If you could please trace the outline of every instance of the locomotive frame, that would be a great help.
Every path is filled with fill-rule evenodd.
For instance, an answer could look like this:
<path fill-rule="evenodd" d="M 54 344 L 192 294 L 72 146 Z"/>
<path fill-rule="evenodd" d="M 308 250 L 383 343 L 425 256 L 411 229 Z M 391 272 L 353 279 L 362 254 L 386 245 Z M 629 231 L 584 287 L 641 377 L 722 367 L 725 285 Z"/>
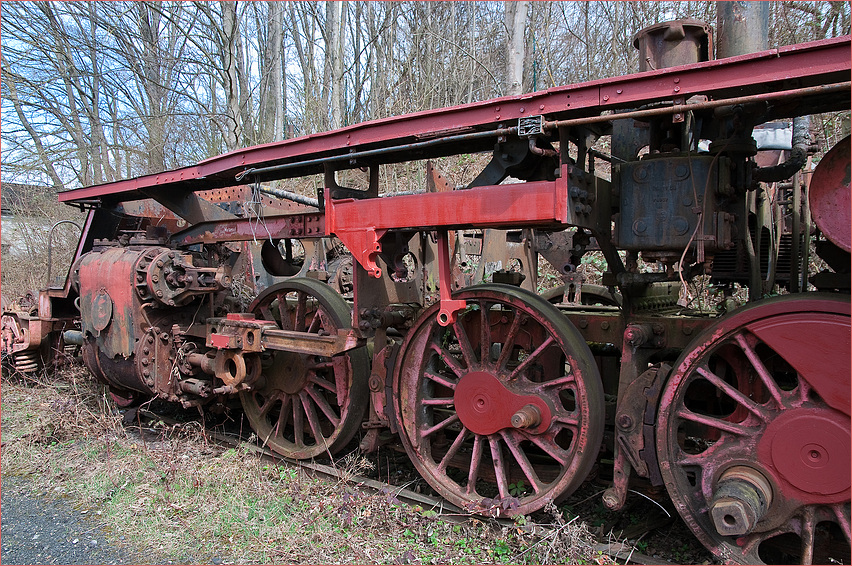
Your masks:
<path fill-rule="evenodd" d="M 747 563 L 780 560 L 818 561 L 822 545 L 850 556 L 849 138 L 824 158 L 811 180 L 799 171 L 809 147 L 794 135 L 788 162 L 765 164 L 752 135 L 756 127 L 778 120 L 850 109 L 849 36 L 710 61 L 710 27 L 691 20 L 655 25 L 639 35 L 650 71 L 381 120 L 224 154 L 189 167 L 60 193 L 60 201 L 90 210 L 65 287 L 42 290 L 36 309 L 3 313 L 3 348 L 25 372 L 67 345 L 80 345 L 85 363 L 123 406 L 156 396 L 191 408 L 238 397 L 259 439 L 281 454 L 301 460 L 339 451 L 361 432 L 361 449 L 375 451 L 386 429 L 397 435 L 423 478 L 448 501 L 474 512 L 504 515 L 528 513 L 566 497 L 584 481 L 604 450 L 613 457 L 613 482 L 602 498 L 609 509 L 622 508 L 631 479 L 665 487 L 687 525 L 720 560 Z M 381 165 L 489 151 L 492 159 L 468 187 L 451 187 L 429 163 L 426 190 L 416 194 L 378 194 Z M 763 251 L 759 198 L 766 185 L 789 180 L 787 214 L 788 268 L 778 268 L 780 231 Z M 751 292 L 748 306 L 715 313 L 688 308 L 686 282 L 705 275 L 728 292 L 738 283 Z M 262 184 L 317 174 L 325 179 L 316 197 L 263 197 L 263 216 L 252 216 L 243 204 L 277 192 Z M 489 283 L 472 285 L 457 263 L 464 250 L 481 256 L 477 278 L 485 278 L 485 264 L 519 263 L 520 273 L 498 268 Z M 819 292 L 807 291 L 807 256 L 811 234 L 807 210 L 822 234 L 816 251 L 833 268 L 810 279 Z M 607 258 L 602 287 L 585 284 L 575 267 L 594 248 Z M 565 285 L 545 298 L 534 293 L 539 256 L 555 267 Z M 337 172 L 358 168 L 368 171 L 367 187 L 340 187 Z M 237 280 L 259 293 L 246 310 L 230 293 Z M 337 237 L 352 255 L 351 269 L 329 251 L 328 238 Z M 767 279 L 781 284 L 791 293 L 762 300 Z M 591 146 L 602 135 L 612 135 L 612 155 L 603 155 Z M 602 158 L 613 166 L 610 181 L 594 173 Z M 512 495 L 508 485 L 521 479 L 530 490 Z M 658 46 L 675 38 L 688 54 Z M 304 246 L 303 262 L 294 260 L 294 241 Z M 773 559 L 793 536 L 797 548 Z"/>

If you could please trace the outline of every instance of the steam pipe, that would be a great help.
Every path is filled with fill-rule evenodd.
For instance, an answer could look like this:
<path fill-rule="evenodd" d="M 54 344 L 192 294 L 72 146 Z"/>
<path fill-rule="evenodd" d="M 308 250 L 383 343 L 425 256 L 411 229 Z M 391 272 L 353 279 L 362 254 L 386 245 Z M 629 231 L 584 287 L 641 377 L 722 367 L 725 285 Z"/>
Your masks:
<path fill-rule="evenodd" d="M 807 159 L 807 152 L 810 142 L 809 127 L 810 123 L 808 115 L 793 118 L 792 147 L 790 157 L 784 162 L 774 166 L 757 168 L 752 173 L 753 180 L 763 182 L 777 182 L 791 177 L 804 166 Z"/>

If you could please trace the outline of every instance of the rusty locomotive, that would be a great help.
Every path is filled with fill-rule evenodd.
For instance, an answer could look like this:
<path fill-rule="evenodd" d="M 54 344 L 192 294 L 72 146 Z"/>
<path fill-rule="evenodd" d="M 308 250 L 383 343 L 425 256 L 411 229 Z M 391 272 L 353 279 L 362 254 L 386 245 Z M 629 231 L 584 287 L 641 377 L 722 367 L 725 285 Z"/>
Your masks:
<path fill-rule="evenodd" d="M 622 508 L 631 481 L 664 488 L 688 526 L 720 560 L 743 563 L 850 560 L 850 144 L 847 136 L 810 171 L 807 116 L 850 108 L 850 36 L 742 54 L 730 47 L 713 60 L 712 28 L 698 21 L 681 20 L 648 27 L 634 38 L 642 59 L 640 73 L 376 121 L 228 153 L 189 167 L 60 193 L 60 201 L 90 209 L 65 286 L 44 289 L 29 310 L 3 313 L 2 346 L 21 372 L 33 370 L 70 346 L 79 345 L 86 365 L 123 406 L 157 397 L 192 408 L 238 399 L 259 440 L 282 455 L 301 460 L 336 453 L 359 435 L 361 450 L 372 450 L 395 434 L 423 478 L 448 501 L 469 511 L 506 515 L 535 511 L 574 492 L 605 453 L 612 461 L 612 483 L 602 497 L 607 508 Z M 478 152 L 492 155 L 472 183 L 452 187 L 427 160 L 425 190 L 411 194 L 379 193 L 381 166 Z M 315 199 L 282 192 L 268 183 L 322 174 Z M 695 308 L 690 283 L 702 278 L 720 292 L 713 309 Z M 606 259 L 600 286 L 587 283 L 577 266 L 592 252 Z M 536 295 L 539 262 L 558 272 L 562 286 Z M 359 169 L 366 174 L 360 187 L 340 186 L 342 173 Z M 825 265 L 818 274 L 807 269 L 812 248 Z M 737 308 L 733 293 L 748 292 L 748 305 Z M 787 145 L 761 141 L 780 133 Z M 608 153 L 596 142 L 610 140 Z"/>

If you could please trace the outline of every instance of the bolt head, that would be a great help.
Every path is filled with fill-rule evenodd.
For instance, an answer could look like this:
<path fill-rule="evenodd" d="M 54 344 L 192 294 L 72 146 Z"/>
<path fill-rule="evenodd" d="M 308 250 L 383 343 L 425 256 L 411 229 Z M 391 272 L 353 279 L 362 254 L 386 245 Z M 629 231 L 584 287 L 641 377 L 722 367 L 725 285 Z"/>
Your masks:
<path fill-rule="evenodd" d="M 742 501 L 731 497 L 724 497 L 715 501 L 710 510 L 711 517 L 718 534 L 725 536 L 741 536 L 749 533 L 757 522 L 757 517 L 753 508 Z"/>

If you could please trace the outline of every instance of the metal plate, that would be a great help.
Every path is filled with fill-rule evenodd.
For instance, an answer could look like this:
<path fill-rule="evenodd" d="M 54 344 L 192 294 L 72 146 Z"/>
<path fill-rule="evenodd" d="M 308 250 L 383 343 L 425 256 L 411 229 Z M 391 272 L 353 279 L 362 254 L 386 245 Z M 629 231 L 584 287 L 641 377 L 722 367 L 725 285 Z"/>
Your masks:
<path fill-rule="evenodd" d="M 109 294 L 105 289 L 100 289 L 95 295 L 92 300 L 92 324 L 95 330 L 99 332 L 103 331 L 109 324 L 112 317 L 113 305 L 112 300 Z"/>
<path fill-rule="evenodd" d="M 850 199 L 850 137 L 848 136 L 833 147 L 818 164 L 814 172 L 808 193 L 809 203 L 814 221 L 829 240 L 847 252 L 852 251 L 852 235 L 849 230 L 852 225 L 852 199 Z"/>

